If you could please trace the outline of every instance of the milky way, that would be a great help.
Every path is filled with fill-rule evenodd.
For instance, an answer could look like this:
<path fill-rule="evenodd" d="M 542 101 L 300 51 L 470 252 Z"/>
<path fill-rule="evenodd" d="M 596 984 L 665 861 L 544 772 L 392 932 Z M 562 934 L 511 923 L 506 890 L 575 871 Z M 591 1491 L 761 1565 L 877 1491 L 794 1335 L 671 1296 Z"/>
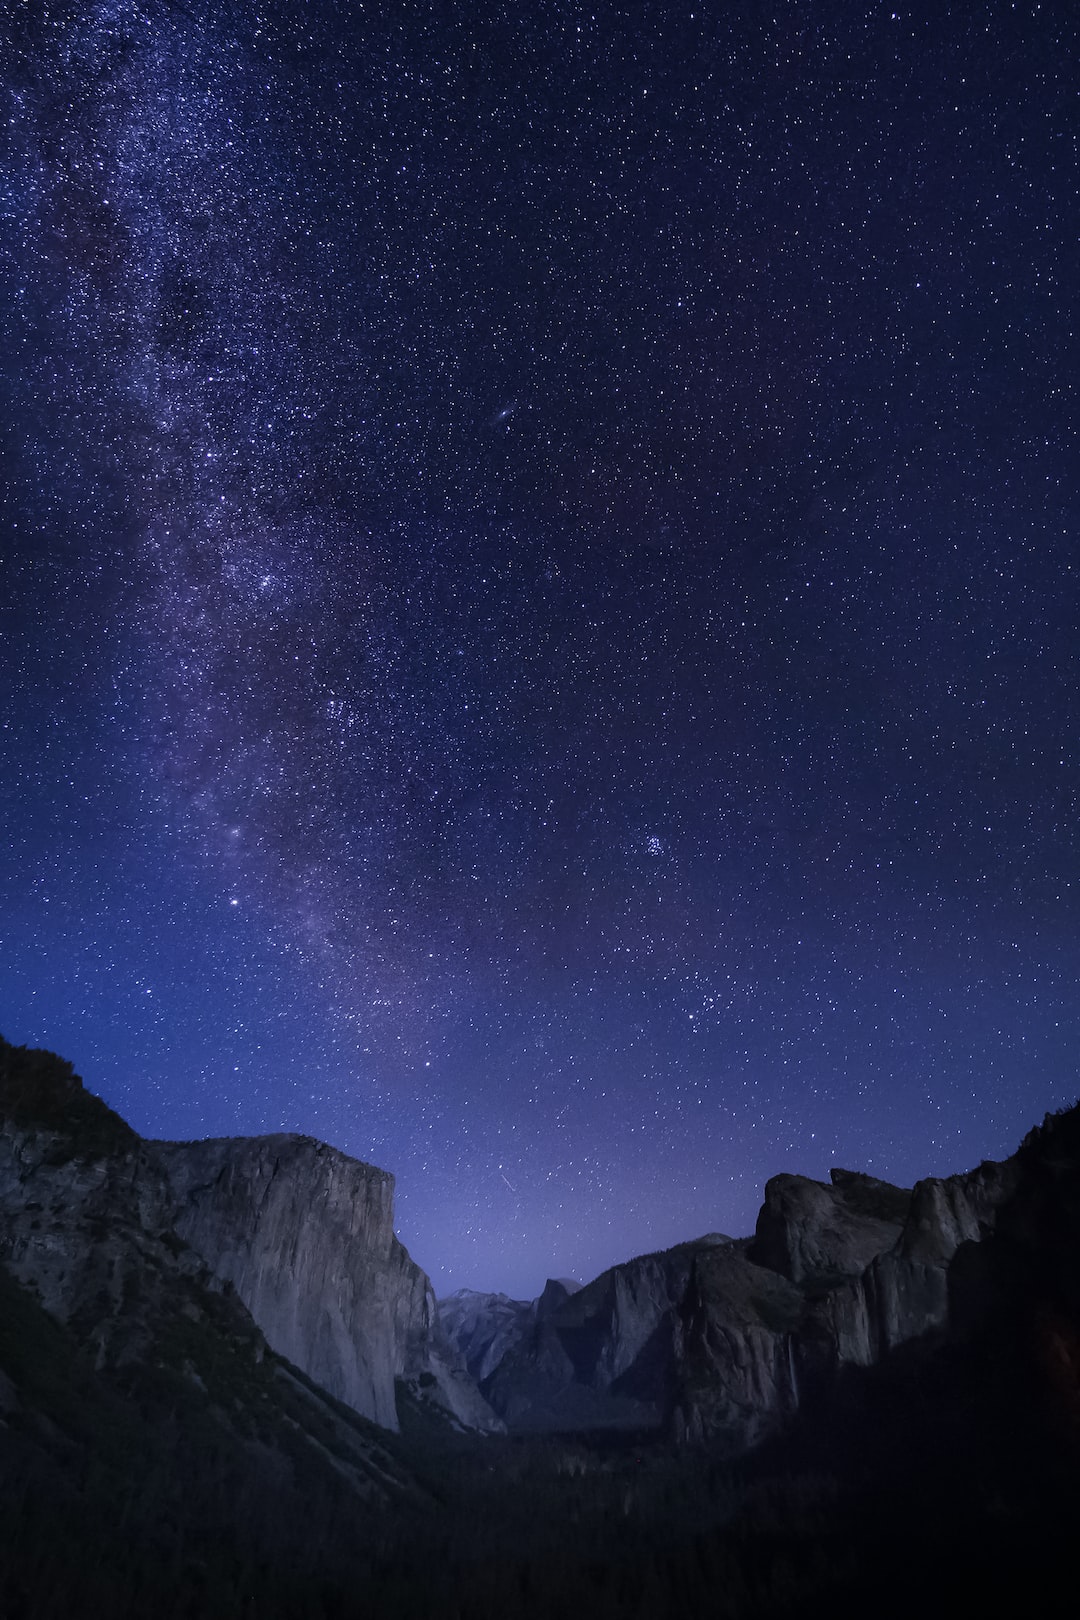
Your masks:
<path fill-rule="evenodd" d="M 38 3 L 4 23 L 4 297 L 2 1026 L 9 1039 L 53 1046 L 148 1135 L 303 1129 L 396 1172 L 401 1233 L 440 1287 L 466 1282 L 521 1292 L 705 1230 L 746 1230 L 767 1174 L 844 1163 L 903 1180 L 1008 1151 L 1029 1122 L 1078 1093 L 1076 370 L 1076 30 L 1071 7 L 812 5 L 698 7 L 220 5 Z"/>

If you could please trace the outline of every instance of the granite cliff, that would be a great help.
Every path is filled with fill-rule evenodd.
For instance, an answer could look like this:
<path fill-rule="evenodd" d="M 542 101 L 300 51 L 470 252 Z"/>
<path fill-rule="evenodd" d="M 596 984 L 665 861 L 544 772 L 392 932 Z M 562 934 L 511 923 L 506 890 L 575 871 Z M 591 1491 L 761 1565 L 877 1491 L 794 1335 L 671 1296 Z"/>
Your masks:
<path fill-rule="evenodd" d="M 431 1284 L 393 1233 L 393 1176 L 307 1137 L 278 1135 L 256 1138 L 146 1144 L 166 1184 L 170 1224 L 222 1280 L 231 1284 L 272 1346 L 340 1400 L 389 1429 L 397 1428 L 396 1386 L 398 1379 L 465 1428 L 496 1429 L 502 1425 L 479 1395 L 461 1360 L 439 1333 Z"/>
<path fill-rule="evenodd" d="M 1054 1155 L 1074 1168 L 1075 1154 L 1062 1148 L 1073 1114 L 1049 1121 L 1010 1160 L 903 1189 L 855 1172 L 834 1170 L 829 1184 L 784 1174 L 769 1181 L 753 1237 L 733 1240 L 717 1233 L 615 1266 L 585 1286 L 554 1280 L 534 1303 L 463 1292 L 437 1309 L 429 1281 L 393 1235 L 391 1176 L 306 1137 L 284 1136 L 178 1144 L 143 1142 L 64 1070 L 62 1084 L 54 1068 L 29 1113 L 14 1082 L 7 1083 L 0 1127 L 0 1258 L 60 1321 L 89 1321 L 102 1357 L 137 1357 L 146 1334 L 131 1300 L 152 1297 L 164 1278 L 199 1278 L 198 1287 L 232 1291 L 268 1344 L 334 1397 L 388 1429 L 396 1427 L 400 1392 L 462 1429 L 562 1432 L 610 1428 L 655 1430 L 677 1439 L 711 1440 L 736 1453 L 779 1431 L 848 1369 L 876 1367 L 905 1346 L 951 1340 L 984 1318 L 992 1261 L 1031 1188 L 1060 1184 Z M 30 1072 L 36 1056 L 7 1049 L 9 1071 Z"/>
<path fill-rule="evenodd" d="M 0 1051 L 0 1259 L 60 1322 L 87 1321 L 102 1356 L 137 1357 L 147 1339 L 146 1314 L 132 1303 L 174 1289 L 179 1277 L 195 1279 L 200 1290 L 231 1291 L 271 1349 L 352 1409 L 388 1429 L 397 1428 L 396 1394 L 400 1382 L 419 1401 L 459 1427 L 498 1430 L 501 1426 L 438 1327 L 432 1286 L 392 1233 L 393 1177 L 308 1138 L 284 1136 L 177 1144 L 146 1142 L 83 1087 L 69 1065 L 47 1053 L 27 1052 L 2 1044 Z"/>
<path fill-rule="evenodd" d="M 32 1350 L 35 1339 L 76 1372 L 90 1407 L 115 1407 L 126 1425 L 125 1403 L 136 1396 L 149 1411 L 187 1412 L 192 1429 L 214 1427 L 226 1469 L 249 1470 L 253 1443 L 278 1482 L 324 1470 L 333 1447 L 332 1478 L 345 1481 L 348 1494 L 374 1500 L 408 1488 L 383 1449 L 380 1430 L 339 1406 L 274 1353 L 236 1293 L 171 1226 L 172 1195 L 147 1144 L 101 1101 L 85 1091 L 69 1064 L 47 1052 L 15 1048 L 0 1040 L 0 1272 L 10 1316 L 21 1325 L 6 1348 L 28 1365 L 26 1378 L 5 1388 L 5 1411 L 35 1410 L 28 1387 L 40 1381 L 46 1356 Z M 56 1399 L 55 1380 L 44 1380 L 49 1401 Z"/>
<path fill-rule="evenodd" d="M 144 1143 L 54 1056 L 0 1045 L 0 1611 L 43 1619 L 267 1615 L 267 1620 L 325 1620 L 328 1615 L 469 1613 L 486 1620 L 582 1612 L 765 1620 L 838 1611 L 870 1594 L 881 1615 L 1051 1607 L 1070 1577 L 1075 1541 L 1080 1400 L 1080 1108 L 1046 1120 L 1008 1161 L 904 1189 L 839 1170 L 828 1184 L 785 1175 L 770 1182 L 754 1236 L 735 1241 L 716 1234 L 614 1267 L 584 1287 L 553 1280 L 534 1303 L 462 1292 L 435 1313 L 427 1281 L 393 1239 L 388 1177 L 296 1136 L 183 1145 Z M 470 1368 L 515 1430 L 545 1432 L 541 1445 L 447 1430 L 448 1395 L 475 1402 Z M 397 1437 L 344 1404 L 268 1344 L 244 1297 L 278 1340 L 353 1398 L 377 1406 L 394 1376 L 407 1433 Z"/>
<path fill-rule="evenodd" d="M 710 1440 L 738 1453 L 785 1427 L 808 1401 L 825 1398 L 845 1368 L 875 1366 L 907 1344 L 936 1345 L 971 1330 L 988 1306 L 975 1251 L 1008 1224 L 1025 1180 L 1046 1178 L 1045 1158 L 1066 1127 L 1049 1120 L 1011 1160 L 903 1189 L 855 1172 L 834 1169 L 829 1184 L 790 1174 L 769 1181 L 753 1237 L 734 1241 L 717 1234 L 618 1265 L 572 1295 L 548 1297 L 547 1308 L 508 1301 L 487 1317 L 498 1329 L 485 1340 L 481 1302 L 474 1300 L 464 1332 L 460 1308 L 450 1303 L 446 1327 L 479 1376 L 483 1392 L 511 1430 L 557 1432 L 606 1428 L 655 1429 L 678 1439 Z"/>
<path fill-rule="evenodd" d="M 504 1294 L 462 1289 L 438 1302 L 438 1316 L 443 1332 L 463 1357 L 469 1373 L 478 1384 L 492 1373 L 509 1351 L 516 1346 L 535 1317 L 536 1303 L 515 1300 Z"/>

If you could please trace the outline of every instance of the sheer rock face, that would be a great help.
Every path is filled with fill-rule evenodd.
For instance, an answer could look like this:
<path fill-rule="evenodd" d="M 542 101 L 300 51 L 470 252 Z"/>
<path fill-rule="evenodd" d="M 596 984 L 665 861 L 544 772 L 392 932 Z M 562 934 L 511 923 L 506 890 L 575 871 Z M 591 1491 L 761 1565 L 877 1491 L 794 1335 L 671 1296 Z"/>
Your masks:
<path fill-rule="evenodd" d="M 83 1086 L 68 1064 L 49 1053 L 28 1052 L 0 1041 L 0 1260 L 54 1317 L 87 1327 L 104 1360 L 140 1356 L 167 1315 L 188 1307 L 183 1278 L 219 1297 L 231 1284 L 239 1317 L 260 1329 L 267 1343 L 335 1397 L 387 1428 L 397 1428 L 395 1380 L 404 1380 L 428 1408 L 462 1428 L 501 1429 L 454 1348 L 439 1331 L 433 1290 L 392 1232 L 393 1177 L 308 1138 L 288 1135 L 182 1144 L 145 1142 Z"/>
<path fill-rule="evenodd" d="M 870 1177 L 835 1170 L 831 1186 L 796 1175 L 777 1175 L 767 1183 L 751 1253 L 757 1263 L 782 1274 L 797 1285 L 834 1283 L 841 1277 L 861 1275 L 876 1256 L 896 1244 L 909 1210 L 911 1194 Z"/>
<path fill-rule="evenodd" d="M 406 1350 L 430 1328 L 430 1286 L 393 1233 L 393 1177 L 306 1137 L 281 1135 L 249 1139 L 153 1144 L 151 1150 L 170 1186 L 173 1226 L 223 1281 L 230 1282 L 273 1348 L 293 1362 L 337 1398 L 386 1427 L 396 1427 L 395 1379 L 406 1371 Z"/>
<path fill-rule="evenodd" d="M 438 1302 L 439 1319 L 443 1332 L 463 1357 L 469 1372 L 478 1383 L 489 1376 L 511 1349 L 516 1346 L 535 1318 L 536 1303 L 515 1300 L 504 1294 L 462 1289 Z"/>
<path fill-rule="evenodd" d="M 1016 1189 L 1019 1170 L 1018 1156 L 1001 1163 L 988 1162 L 971 1172 L 942 1179 L 930 1178 L 916 1184 L 899 1249 L 902 1256 L 911 1262 L 946 1266 L 963 1243 L 980 1241 L 995 1229 L 1000 1208 Z"/>
<path fill-rule="evenodd" d="M 571 1296 L 550 1301 L 481 1387 L 512 1430 L 669 1427 L 679 1439 L 728 1432 L 743 1446 L 751 1444 L 798 1404 L 790 1335 L 802 1316 L 803 1294 L 784 1276 L 749 1260 L 749 1243 L 713 1236 L 617 1266 Z"/>
<path fill-rule="evenodd" d="M 751 1257 L 753 1243 L 744 1239 L 724 1249 L 697 1250 L 680 1309 L 685 1325 L 685 1351 L 667 1397 L 668 1425 L 679 1439 L 723 1438 L 736 1450 L 746 1449 L 773 1431 L 798 1408 L 800 1393 L 795 1339 L 803 1317 L 806 1298 L 800 1289 L 779 1271 L 757 1264 Z"/>
<path fill-rule="evenodd" d="M 681 1438 L 713 1438 L 741 1451 L 784 1425 L 813 1390 L 823 1389 L 845 1366 L 870 1366 L 909 1341 L 959 1332 L 964 1312 L 978 1314 L 978 1270 L 967 1257 L 997 1230 L 1002 1211 L 1011 1208 L 1022 1172 L 1020 1155 L 1002 1164 L 985 1164 L 969 1174 L 925 1180 L 909 1191 L 854 1172 L 834 1170 L 830 1185 L 787 1174 L 769 1181 L 754 1238 L 732 1242 L 715 1236 L 617 1266 L 569 1298 L 550 1290 L 503 1345 L 494 1337 L 485 1348 L 483 1391 L 511 1429 L 565 1430 L 577 1427 L 658 1426 Z M 959 1307 L 958 1257 L 966 1280 Z"/>
<path fill-rule="evenodd" d="M 655 1427 L 663 1421 L 668 1394 L 684 1352 L 685 1326 L 682 1312 L 697 1245 L 685 1245 L 661 1254 L 642 1257 L 612 1269 L 571 1295 L 562 1284 L 549 1283 L 534 1308 L 531 1322 L 480 1387 L 511 1430 L 564 1430 L 586 1427 Z"/>
<path fill-rule="evenodd" d="M 996 1231 L 1000 1212 L 1011 1201 L 1018 1184 L 1018 1158 L 999 1163 L 988 1163 L 967 1174 L 919 1181 L 910 1194 L 907 1214 L 893 1243 L 877 1252 L 861 1272 L 839 1279 L 808 1301 L 801 1331 L 798 1359 L 809 1369 L 847 1365 L 870 1366 L 901 1345 L 929 1334 L 941 1334 L 957 1327 L 951 1299 L 953 1263 L 960 1250 L 982 1242 Z"/>
<path fill-rule="evenodd" d="M 256 1334 L 340 1399 L 388 1427 L 396 1427 L 395 1380 L 405 1380 L 416 1399 L 466 1428 L 510 1427 L 521 1431 L 654 1426 L 682 1438 L 712 1438 L 740 1451 L 777 1429 L 846 1368 L 872 1366 L 906 1343 L 976 1332 L 1023 1294 L 1072 1298 L 1080 1233 L 1080 1108 L 1050 1119 L 1007 1161 L 903 1190 L 858 1174 L 835 1170 L 829 1185 L 790 1175 L 770 1180 L 754 1237 L 734 1242 L 716 1234 L 614 1267 L 585 1287 L 553 1281 L 535 1303 L 461 1293 L 437 1309 L 428 1281 L 392 1233 L 392 1177 L 307 1138 L 290 1136 L 184 1144 L 147 1144 L 84 1088 L 61 1059 L 0 1044 L 0 1260 L 111 1364 L 144 1354 L 164 1322 L 221 1308 L 236 1313 L 233 1338 Z"/>
<path fill-rule="evenodd" d="M 256 1458 L 260 1481 L 268 1496 L 314 1482 L 355 1494 L 357 1505 L 417 1494 L 417 1484 L 384 1449 L 377 1429 L 352 1416 L 275 1356 L 239 1298 L 173 1229 L 171 1192 L 152 1148 L 83 1086 L 69 1064 L 49 1053 L 15 1048 L 0 1039 L 0 1265 L 6 1307 L 17 1327 L 5 1347 L 13 1377 L 0 1370 L 0 1415 L 21 1414 L 33 1457 L 35 1432 L 51 1447 L 60 1440 L 64 1468 L 99 1473 L 98 1435 L 117 1421 L 139 1432 L 167 1478 L 181 1478 L 208 1433 L 215 1434 L 214 1471 L 228 1470 L 242 1483 Z M 26 1378 L 26 1344 L 47 1357 L 45 1379 Z M 67 1326 L 63 1339 L 39 1334 L 43 1312 Z M 71 1396 L 92 1419 L 67 1431 Z M 64 1383 L 60 1370 L 77 1371 L 78 1385 Z M 60 1415 L 62 1437 L 49 1412 Z"/>
<path fill-rule="evenodd" d="M 414 1383 L 427 1401 L 463 1427 L 501 1428 L 468 1376 L 458 1357 L 437 1331 L 435 1297 L 428 1280 L 393 1233 L 393 1177 L 308 1137 L 280 1136 L 150 1145 L 170 1187 L 173 1226 L 223 1281 L 230 1282 L 271 1345 L 339 1399 L 387 1428 L 397 1428 L 396 1379 Z"/>

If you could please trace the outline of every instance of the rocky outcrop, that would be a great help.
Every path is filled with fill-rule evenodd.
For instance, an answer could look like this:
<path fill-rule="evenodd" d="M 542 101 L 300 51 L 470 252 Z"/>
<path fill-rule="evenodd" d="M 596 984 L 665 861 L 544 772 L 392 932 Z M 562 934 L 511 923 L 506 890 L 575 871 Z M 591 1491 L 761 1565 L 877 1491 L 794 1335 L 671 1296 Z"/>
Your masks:
<path fill-rule="evenodd" d="M 471 1376 L 478 1384 L 490 1379 L 502 1362 L 529 1337 L 535 1338 L 538 1326 L 545 1322 L 583 1287 L 576 1279 L 548 1279 L 540 1296 L 532 1301 L 515 1300 L 504 1294 L 462 1289 L 438 1302 L 438 1318 L 441 1331 L 464 1361 Z"/>
<path fill-rule="evenodd" d="M 481 1393 L 457 1347 L 443 1330 L 434 1294 L 428 1282 L 423 1316 L 417 1329 L 405 1345 L 404 1366 L 399 1381 L 399 1389 L 403 1386 L 414 1403 L 437 1419 L 461 1431 L 492 1433 L 502 1432 L 505 1426 Z"/>
<path fill-rule="evenodd" d="M 176 1238 L 169 1225 L 167 1191 L 140 1138 L 100 1100 L 85 1092 L 71 1065 L 49 1053 L 13 1048 L 0 1040 L 0 1262 L 59 1322 L 78 1324 L 102 1365 L 137 1358 L 163 1312 L 175 1304 L 181 1284 L 212 1285 L 213 1279 L 196 1254 Z"/>
<path fill-rule="evenodd" d="M 291 1136 L 181 1144 L 144 1142 L 81 1085 L 61 1060 L 0 1045 L 0 1260 L 56 1317 L 75 1326 L 105 1365 L 133 1363 L 181 1317 L 208 1318 L 214 1293 L 241 1313 L 231 1330 L 240 1340 L 255 1333 L 335 1397 L 387 1427 L 397 1426 L 397 1393 L 463 1428 L 562 1431 L 611 1427 L 656 1429 L 680 1438 L 711 1438 L 738 1452 L 773 1432 L 856 1368 L 872 1368 L 915 1340 L 926 1346 L 981 1331 L 996 1296 L 1001 1320 L 1037 1276 L 1046 1298 L 1066 1294 L 1080 1237 L 1080 1109 L 1047 1121 L 1009 1161 L 902 1189 L 858 1173 L 836 1170 L 827 1184 L 790 1174 L 771 1179 L 753 1237 L 734 1242 L 718 1233 L 616 1266 L 584 1287 L 557 1279 L 533 1303 L 462 1291 L 437 1309 L 430 1285 L 392 1233 L 392 1177 L 308 1138 Z M 1058 1306 L 1044 1307 L 1049 1336 Z"/>
<path fill-rule="evenodd" d="M 438 1315 L 443 1332 L 462 1357 L 471 1376 L 478 1384 L 491 1375 L 502 1360 L 520 1341 L 535 1318 L 536 1303 L 515 1300 L 502 1293 L 488 1293 L 467 1289 L 462 1289 L 438 1302 Z"/>
<path fill-rule="evenodd" d="M 271 1345 L 336 1397 L 388 1428 L 396 1427 L 395 1379 L 405 1373 L 407 1348 L 423 1339 L 430 1324 L 428 1281 L 393 1234 L 393 1177 L 306 1137 L 279 1135 L 251 1139 L 151 1144 L 150 1151 L 163 1172 L 171 1196 L 170 1215 L 176 1231 L 239 1296 Z"/>
<path fill-rule="evenodd" d="M 907 1190 L 855 1172 L 835 1169 L 828 1184 L 789 1174 L 771 1179 L 753 1238 L 733 1242 L 716 1235 L 617 1266 L 569 1298 L 547 1291 L 496 1358 L 494 1338 L 483 1361 L 482 1390 L 511 1429 L 561 1431 L 585 1427 L 654 1427 L 680 1438 L 711 1438 L 741 1451 L 784 1425 L 814 1392 L 825 1390 L 846 1367 L 871 1367 L 914 1339 L 929 1342 L 963 1331 L 965 1321 L 980 1315 L 970 1252 L 996 1234 L 1004 1211 L 1012 1210 L 1023 1174 L 1024 1151 L 1011 1160 L 948 1178 L 931 1178 Z"/>
<path fill-rule="evenodd" d="M 809 1371 L 825 1364 L 871 1366 L 904 1344 L 930 1334 L 941 1334 L 956 1326 L 950 1307 L 950 1274 L 960 1249 L 979 1244 L 996 1232 L 999 1216 L 1017 1190 L 1020 1156 L 1001 1163 L 987 1162 L 970 1173 L 918 1182 L 908 1197 L 907 1213 L 894 1242 L 874 1256 L 862 1272 L 843 1279 L 809 1303 L 800 1351 Z"/>
<path fill-rule="evenodd" d="M 476 1388 L 456 1350 L 439 1330 L 431 1284 L 393 1234 L 393 1177 L 310 1139 L 288 1135 L 179 1144 L 145 1142 L 85 1088 L 62 1059 L 0 1044 L 0 1260 L 59 1320 L 92 1319 L 102 1356 L 137 1358 L 160 1290 L 173 1291 L 181 1274 L 220 1294 L 229 1285 L 271 1347 L 340 1401 L 386 1428 L 397 1428 L 396 1392 L 400 1380 L 427 1409 L 463 1428 L 498 1429 L 502 1426 Z"/>
<path fill-rule="evenodd" d="M 669 1430 L 677 1440 L 710 1438 L 724 1441 L 734 1450 L 744 1450 L 775 1430 L 798 1409 L 800 1394 L 797 1339 L 805 1308 L 805 1293 L 781 1272 L 756 1263 L 752 1257 L 753 1244 L 744 1240 L 721 1249 L 697 1249 L 678 1310 L 683 1329 L 683 1355 L 664 1392 L 663 1409 Z"/>
<path fill-rule="evenodd" d="M 393 1234 L 393 1176 L 310 1138 L 293 1134 L 266 1137 L 148 1145 L 168 1184 L 174 1228 L 239 1295 L 271 1345 L 339 1399 L 388 1428 L 397 1428 L 397 1382 L 403 1379 L 426 1405 L 437 1407 L 460 1426 L 490 1429 L 501 1427 L 437 1325 L 435 1298 L 428 1279 Z"/>
<path fill-rule="evenodd" d="M 767 1183 L 750 1255 L 753 1261 L 803 1286 L 829 1286 L 843 1278 L 861 1275 L 873 1259 L 896 1244 L 909 1211 L 911 1193 L 870 1177 L 834 1169 L 830 1186 L 790 1173 L 774 1177 Z"/>
<path fill-rule="evenodd" d="M 663 1420 L 668 1397 L 684 1353 L 685 1337 L 682 1310 L 697 1253 L 711 1252 L 718 1240 L 708 1239 L 615 1267 L 571 1294 L 563 1284 L 550 1282 L 533 1308 L 531 1320 L 480 1387 L 512 1430 L 568 1430 L 585 1427 L 655 1427 Z"/>

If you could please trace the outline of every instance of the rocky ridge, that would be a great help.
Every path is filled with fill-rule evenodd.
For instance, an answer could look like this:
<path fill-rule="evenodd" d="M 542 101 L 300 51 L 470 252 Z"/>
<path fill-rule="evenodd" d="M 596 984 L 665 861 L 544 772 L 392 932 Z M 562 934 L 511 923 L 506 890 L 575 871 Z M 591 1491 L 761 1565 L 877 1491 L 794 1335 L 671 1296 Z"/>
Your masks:
<path fill-rule="evenodd" d="M 505 1294 L 461 1289 L 438 1302 L 438 1316 L 443 1332 L 463 1357 L 468 1371 L 477 1384 L 490 1375 L 513 1347 L 517 1345 L 535 1314 L 536 1302 L 515 1301 Z"/>
<path fill-rule="evenodd" d="M 229 1293 L 269 1346 L 328 1392 L 383 1428 L 396 1429 L 398 1380 L 421 1402 L 462 1428 L 502 1428 L 438 1327 L 432 1285 L 392 1232 L 393 1177 L 308 1138 L 285 1136 L 179 1144 L 145 1142 L 82 1085 L 64 1060 L 2 1044 L 0 1048 L 0 1258 L 16 1281 L 31 1287 L 45 1309 L 62 1323 L 79 1323 L 91 1336 L 102 1361 L 135 1361 L 150 1342 L 158 1297 L 171 1308 L 181 1280 L 187 1280 L 200 1296 Z"/>
<path fill-rule="evenodd" d="M 387 1428 L 397 1428 L 397 1382 L 404 1379 L 416 1397 L 436 1406 L 461 1426 L 489 1431 L 502 1427 L 468 1375 L 462 1361 L 438 1328 L 432 1285 L 393 1232 L 393 1176 L 312 1139 L 294 1134 L 253 1138 L 146 1144 L 149 1154 L 162 1172 L 169 1194 L 168 1215 L 175 1230 L 240 1297 L 272 1346 L 336 1397 Z"/>
<path fill-rule="evenodd" d="M 169 1431 L 184 1411 L 191 1431 L 213 1432 L 224 1470 L 241 1479 L 258 1453 L 266 1476 L 287 1495 L 301 1477 L 314 1489 L 343 1487 L 347 1497 L 378 1502 L 409 1493 L 411 1483 L 385 1450 L 380 1429 L 340 1407 L 298 1369 L 276 1356 L 234 1291 L 170 1225 L 171 1195 L 147 1146 L 121 1119 L 83 1088 L 71 1065 L 49 1053 L 15 1048 L 0 1040 L 0 1275 L 9 1322 L 21 1324 L 10 1345 L 13 1366 L 30 1357 L 24 1380 L 5 1375 L 0 1393 L 0 1430 L 14 1417 L 33 1433 L 59 1393 L 51 1358 L 84 1387 L 81 1401 L 89 1413 L 112 1410 L 122 1427 L 131 1423 L 130 1403 L 136 1401 L 144 1415 L 147 1452 L 176 1443 Z M 56 1435 L 56 1443 L 76 1452 L 78 1439 Z"/>
<path fill-rule="evenodd" d="M 1017 1214 L 1035 1194 L 1077 1178 L 1076 1109 L 1035 1131 L 1011 1160 L 903 1189 L 855 1172 L 835 1170 L 828 1184 L 786 1174 L 770 1180 L 753 1237 L 735 1240 L 716 1233 L 612 1268 L 585 1286 L 554 1280 L 533 1303 L 463 1291 L 437 1309 L 429 1282 L 392 1233 L 392 1177 L 306 1137 L 284 1136 L 184 1144 L 143 1142 L 54 1058 L 3 1047 L 0 1119 L 0 1260 L 60 1321 L 77 1323 L 106 1363 L 136 1362 L 150 1340 L 157 1296 L 170 1311 L 181 1279 L 204 1300 L 213 1292 L 238 1302 L 268 1344 L 333 1396 L 387 1428 L 396 1427 L 399 1392 L 463 1429 L 556 1432 L 612 1428 L 652 1430 L 681 1440 L 711 1440 L 736 1453 L 777 1432 L 851 1368 L 872 1368 L 906 1346 L 943 1344 L 983 1321 L 1005 1241 L 1024 1243 L 1030 1269 L 1039 1261 L 1038 1246 Z"/>
<path fill-rule="evenodd" d="M 902 1189 L 842 1171 L 828 1185 L 789 1175 L 772 1182 L 753 1238 L 710 1236 L 615 1267 L 585 1287 L 556 1279 L 534 1303 L 459 1294 L 432 1324 L 430 1293 L 388 1235 L 382 1174 L 301 1137 L 160 1148 L 144 1143 L 54 1056 L 0 1045 L 0 1606 L 5 1614 L 180 1620 L 203 1613 L 295 1620 L 378 1613 L 548 1616 L 602 1607 L 605 1613 L 765 1616 L 836 1612 L 869 1592 L 899 1618 L 930 1599 L 945 1612 L 1051 1605 L 1070 1577 L 1080 1422 L 1080 1107 L 1047 1120 L 1008 1162 Z M 240 1299 L 241 1286 L 301 1349 L 326 1356 L 326 1377 L 361 1375 L 346 1355 L 350 1312 L 362 1313 L 364 1268 L 396 1262 L 364 1354 L 374 1366 L 376 1331 L 404 1335 L 401 1365 L 426 1368 L 398 1385 L 407 1433 L 398 1437 L 359 1416 L 274 1352 Z M 518 1430 L 632 1426 L 709 1446 L 575 1435 L 537 1445 L 449 1435 L 416 1409 L 438 1382 L 428 1368 L 441 1332 L 460 1346 Z M 375 1246 L 376 1258 L 330 1253 L 335 1243 Z M 176 1225 L 214 1255 L 215 1269 Z M 410 1322 L 428 1336 L 410 1348 Z"/>
<path fill-rule="evenodd" d="M 527 1303 L 505 1301 L 491 1317 L 498 1328 L 485 1340 L 483 1301 L 474 1300 L 467 1334 L 455 1306 L 449 1309 L 446 1328 L 479 1376 L 482 1391 L 511 1430 L 556 1432 L 587 1428 L 656 1429 L 677 1438 L 718 1441 L 734 1452 L 746 1450 L 793 1419 L 808 1397 L 825 1390 L 846 1367 L 871 1367 L 911 1341 L 934 1342 L 956 1333 L 979 1307 L 971 1292 L 959 1303 L 958 1276 L 972 1273 L 971 1251 L 995 1233 L 1011 1207 L 1022 1175 L 1023 1151 L 1012 1159 L 946 1178 L 930 1178 L 907 1190 L 855 1172 L 835 1169 L 828 1184 L 789 1174 L 770 1179 L 753 1238 L 732 1240 L 717 1234 L 616 1266 L 571 1296 Z"/>

